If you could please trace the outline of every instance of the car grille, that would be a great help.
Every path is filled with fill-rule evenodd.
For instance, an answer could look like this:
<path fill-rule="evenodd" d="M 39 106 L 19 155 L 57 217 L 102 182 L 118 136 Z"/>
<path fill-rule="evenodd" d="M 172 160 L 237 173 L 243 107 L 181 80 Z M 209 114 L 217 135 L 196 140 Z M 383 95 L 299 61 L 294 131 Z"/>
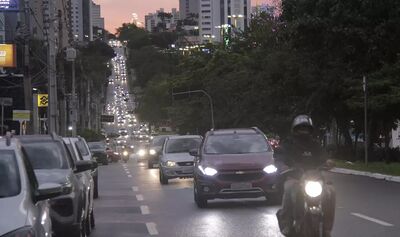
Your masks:
<path fill-rule="evenodd" d="M 194 164 L 194 162 L 177 162 L 178 166 L 193 166 Z"/>
<path fill-rule="evenodd" d="M 229 182 L 248 182 L 261 179 L 264 177 L 264 173 L 259 171 L 251 171 L 249 172 L 237 173 L 233 172 L 221 173 L 218 175 L 218 179 L 222 181 Z"/>

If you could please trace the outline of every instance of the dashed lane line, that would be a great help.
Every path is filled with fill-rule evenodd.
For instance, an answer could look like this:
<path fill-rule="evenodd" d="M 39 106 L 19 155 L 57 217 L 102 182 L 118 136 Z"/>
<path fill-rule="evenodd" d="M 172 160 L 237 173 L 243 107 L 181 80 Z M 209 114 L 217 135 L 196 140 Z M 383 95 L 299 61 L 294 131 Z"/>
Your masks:
<path fill-rule="evenodd" d="M 128 175 L 128 178 L 132 178 L 132 175 Z"/>
<path fill-rule="evenodd" d="M 134 192 L 138 192 L 139 190 L 140 189 L 136 186 L 133 186 L 132 189 Z"/>
<path fill-rule="evenodd" d="M 150 214 L 149 207 L 147 205 L 144 205 L 140 206 L 141 211 L 143 215 L 146 215 Z"/>
<path fill-rule="evenodd" d="M 362 219 L 370 221 L 383 226 L 390 227 L 394 226 L 394 225 L 384 221 L 371 217 L 358 213 L 351 213 L 351 215 L 358 217 Z"/>
<path fill-rule="evenodd" d="M 139 194 L 140 195 L 136 195 L 136 199 L 139 201 L 143 201 L 144 199 L 143 195 Z"/>
<path fill-rule="evenodd" d="M 155 223 L 149 222 L 150 223 L 146 223 L 146 226 L 148 231 L 150 235 L 155 236 L 153 235 L 157 235 L 159 234 Z"/>

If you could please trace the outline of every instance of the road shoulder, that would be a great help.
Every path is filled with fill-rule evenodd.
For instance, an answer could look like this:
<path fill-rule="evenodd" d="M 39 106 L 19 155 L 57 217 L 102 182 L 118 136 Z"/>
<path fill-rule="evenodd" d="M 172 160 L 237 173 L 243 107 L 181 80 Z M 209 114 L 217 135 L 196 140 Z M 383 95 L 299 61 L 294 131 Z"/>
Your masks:
<path fill-rule="evenodd" d="M 384 180 L 393 182 L 397 182 L 400 183 L 400 176 L 396 176 L 388 175 L 377 173 L 362 171 L 355 170 L 343 168 L 333 168 L 331 171 L 331 172 L 336 173 L 350 175 L 364 176 L 372 178 Z"/>

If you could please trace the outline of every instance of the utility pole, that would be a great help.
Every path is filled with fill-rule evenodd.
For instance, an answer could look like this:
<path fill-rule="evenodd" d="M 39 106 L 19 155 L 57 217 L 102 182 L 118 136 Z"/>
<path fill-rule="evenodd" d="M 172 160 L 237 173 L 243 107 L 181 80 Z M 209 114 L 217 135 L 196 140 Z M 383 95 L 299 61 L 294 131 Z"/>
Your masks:
<path fill-rule="evenodd" d="M 70 62 L 71 62 L 72 68 L 72 76 L 71 95 L 71 102 L 72 112 L 70 116 L 72 130 L 71 131 L 72 136 L 76 136 L 77 134 L 77 115 L 76 88 L 75 69 L 76 50 L 73 48 L 67 48 L 66 53 L 66 60 Z"/>
<path fill-rule="evenodd" d="M 54 9 L 55 11 L 54 1 L 50 0 L 43 0 L 44 26 L 45 31 L 46 35 L 47 45 L 47 61 L 48 91 L 49 96 L 48 119 L 48 123 L 49 133 L 58 132 L 58 126 L 57 91 L 56 66 L 55 53 L 56 48 L 55 41 L 55 31 L 54 22 L 55 18 Z"/>
<path fill-rule="evenodd" d="M 369 139 L 368 138 L 368 88 L 367 79 L 365 75 L 363 78 L 363 82 L 364 100 L 364 141 L 365 159 L 365 164 L 368 164 L 368 143 Z"/>
<path fill-rule="evenodd" d="M 32 100 L 33 100 L 32 93 L 32 85 L 30 73 L 30 60 L 29 45 L 30 39 L 29 41 L 30 35 L 30 11 L 29 0 L 25 0 L 24 3 L 24 10 L 25 16 L 24 14 L 25 21 L 24 25 L 25 25 L 23 32 L 24 44 L 24 81 L 23 79 L 24 87 L 24 97 L 25 109 L 27 110 L 32 111 Z M 31 112 L 31 116 L 30 121 L 27 127 L 28 131 L 28 133 L 33 133 L 33 117 L 32 112 Z"/>

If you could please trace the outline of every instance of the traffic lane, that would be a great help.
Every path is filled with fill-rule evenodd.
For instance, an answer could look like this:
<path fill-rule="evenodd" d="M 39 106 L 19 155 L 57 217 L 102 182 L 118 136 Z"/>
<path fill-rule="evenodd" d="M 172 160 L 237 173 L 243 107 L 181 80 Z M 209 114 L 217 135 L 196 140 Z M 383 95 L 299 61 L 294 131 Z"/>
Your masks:
<path fill-rule="evenodd" d="M 400 199 L 400 183 L 391 182 L 360 176 L 327 173 L 325 177 L 329 180 L 333 181 L 337 196 L 335 225 L 333 232 L 334 236 L 354 236 L 371 237 L 375 236 L 396 237 L 400 236 L 400 208 L 398 203 Z"/>
<path fill-rule="evenodd" d="M 140 237 L 151 236 L 151 228 L 154 224 L 151 220 L 152 218 L 146 210 L 148 207 L 142 201 L 138 199 L 132 189 L 134 183 L 128 175 L 131 174 L 119 163 L 111 163 L 108 165 L 99 167 L 99 198 L 95 200 L 94 210 L 96 222 L 96 227 L 90 235 L 96 237 L 107 237 L 111 236 L 116 237 L 126 237 L 131 236 Z"/>
<path fill-rule="evenodd" d="M 264 236 L 278 237 L 282 236 L 279 231 L 275 214 L 279 207 L 277 206 L 268 206 L 264 198 L 256 199 L 243 199 L 210 201 L 209 207 L 205 209 L 199 209 L 195 204 L 193 198 L 193 186 L 192 179 L 180 180 L 179 179 L 171 180 L 169 185 L 162 186 L 159 182 L 158 169 L 147 169 L 145 163 L 131 163 L 127 166 L 134 172 L 133 178 L 139 187 L 144 199 L 148 204 L 154 215 L 154 221 L 157 225 L 160 236 L 191 236 L 195 237 L 214 236 Z"/>

